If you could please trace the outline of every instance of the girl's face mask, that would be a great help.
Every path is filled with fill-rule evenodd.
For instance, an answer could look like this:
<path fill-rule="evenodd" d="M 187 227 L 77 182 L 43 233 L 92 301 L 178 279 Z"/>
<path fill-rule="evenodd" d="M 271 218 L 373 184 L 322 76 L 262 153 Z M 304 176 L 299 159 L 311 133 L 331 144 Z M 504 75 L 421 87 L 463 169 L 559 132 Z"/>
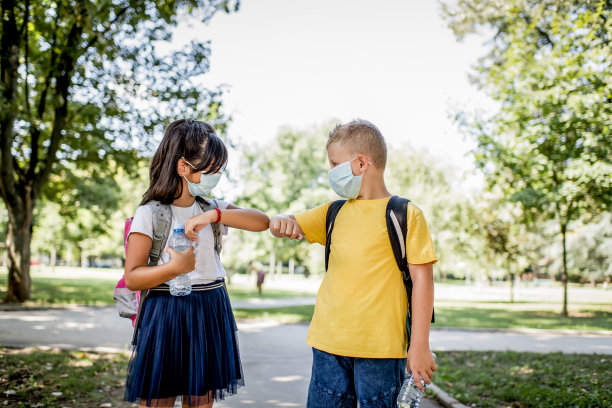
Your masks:
<path fill-rule="evenodd" d="M 354 159 L 340 164 L 328 171 L 329 182 L 333 190 L 340 196 L 344 198 L 351 199 L 358 197 L 362 182 L 362 175 L 356 176 L 353 175 L 350 163 L 358 158 L 356 156 Z"/>
<path fill-rule="evenodd" d="M 203 196 L 209 194 L 213 188 L 217 185 L 222 175 L 221 173 L 207 174 L 202 171 L 200 181 L 199 183 L 195 183 L 191 182 L 184 176 L 183 176 L 187 182 L 189 191 L 192 196 Z M 195 169 L 196 168 L 183 157 L 181 158 L 190 166 Z"/>

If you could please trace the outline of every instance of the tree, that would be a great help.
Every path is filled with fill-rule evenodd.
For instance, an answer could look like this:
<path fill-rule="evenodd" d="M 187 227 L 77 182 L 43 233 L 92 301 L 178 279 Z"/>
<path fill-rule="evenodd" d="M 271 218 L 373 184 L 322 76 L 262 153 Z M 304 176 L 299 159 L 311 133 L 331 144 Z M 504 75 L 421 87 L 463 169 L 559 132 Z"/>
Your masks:
<path fill-rule="evenodd" d="M 271 215 L 297 213 L 334 199 L 334 194 L 328 183 L 327 172 L 329 168 L 325 146 L 328 133 L 336 123 L 330 123 L 303 130 L 286 127 L 281 129 L 272 141 L 263 145 L 244 148 L 239 177 L 243 187 L 236 203 L 243 206 L 257 208 Z M 241 256 L 245 253 L 245 246 L 250 246 L 252 255 L 263 261 L 267 255 L 274 254 L 271 258 L 286 261 L 293 259 L 301 263 L 311 260 L 311 249 L 301 243 L 288 240 L 273 239 L 270 234 L 241 234 Z M 309 262 L 308 269 L 312 269 L 323 262 Z"/>
<path fill-rule="evenodd" d="M 520 202 L 529 219 L 556 220 L 562 245 L 562 277 L 564 289 L 562 314 L 567 316 L 567 284 L 568 280 L 566 243 L 569 223 L 584 217 L 588 218 L 612 207 L 612 50 L 610 44 L 612 29 L 611 13 L 612 5 L 609 0 L 514 0 L 510 1 L 460 0 L 453 5 L 443 5 L 443 11 L 458 39 L 484 26 L 493 33 L 489 52 L 479 61 L 473 81 L 497 103 L 495 113 L 489 118 L 466 119 L 466 115 L 459 115 L 466 129 L 476 137 L 478 146 L 474 152 L 479 168 L 483 170 L 490 186 L 501 187 L 507 200 Z"/>
<path fill-rule="evenodd" d="M 34 208 L 45 191 L 74 192 L 74 186 L 64 182 L 75 172 L 83 172 L 100 180 L 111 178 L 119 168 L 128 168 L 137 161 L 136 150 L 146 148 L 153 132 L 158 131 L 172 118 L 187 116 L 204 118 L 220 126 L 227 120 L 219 112 L 220 91 L 205 89 L 198 78 L 208 70 L 209 43 L 193 42 L 183 49 L 166 52 L 156 49 L 156 44 L 172 40 L 172 29 L 181 17 L 197 9 L 200 19 L 207 20 L 219 10 L 237 9 L 238 5 L 227 0 L 117 0 L 74 0 L 26 1 L 2 0 L 2 13 L 0 61 L 0 193 L 8 212 L 7 244 L 9 256 L 7 301 L 25 301 L 30 293 L 29 263 Z"/>

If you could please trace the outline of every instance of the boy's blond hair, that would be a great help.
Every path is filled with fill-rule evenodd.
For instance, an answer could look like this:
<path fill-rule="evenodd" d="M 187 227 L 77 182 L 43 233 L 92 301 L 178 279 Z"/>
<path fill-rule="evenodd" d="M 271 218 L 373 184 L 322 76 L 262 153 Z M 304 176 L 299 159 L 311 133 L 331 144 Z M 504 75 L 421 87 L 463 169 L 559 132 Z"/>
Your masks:
<path fill-rule="evenodd" d="M 339 143 L 351 150 L 352 153 L 363 154 L 367 154 L 377 168 L 384 169 L 386 165 L 387 153 L 387 149 L 385 141 L 380 131 L 375 125 L 368 121 L 360 119 L 357 119 L 345 124 L 338 124 L 329 134 L 326 148 L 335 143 Z"/>

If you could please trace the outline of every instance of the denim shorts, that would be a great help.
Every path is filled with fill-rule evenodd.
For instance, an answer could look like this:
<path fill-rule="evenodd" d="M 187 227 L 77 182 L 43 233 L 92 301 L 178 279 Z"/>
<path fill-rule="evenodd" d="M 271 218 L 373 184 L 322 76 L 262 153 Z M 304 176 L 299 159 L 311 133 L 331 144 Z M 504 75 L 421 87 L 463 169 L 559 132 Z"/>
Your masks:
<path fill-rule="evenodd" d="M 308 396 L 307 408 L 355 408 L 359 402 L 360 408 L 395 408 L 396 400 L 404 378 L 406 359 L 382 358 L 360 358 L 335 355 L 313 348 L 313 359 L 312 372 Z"/>

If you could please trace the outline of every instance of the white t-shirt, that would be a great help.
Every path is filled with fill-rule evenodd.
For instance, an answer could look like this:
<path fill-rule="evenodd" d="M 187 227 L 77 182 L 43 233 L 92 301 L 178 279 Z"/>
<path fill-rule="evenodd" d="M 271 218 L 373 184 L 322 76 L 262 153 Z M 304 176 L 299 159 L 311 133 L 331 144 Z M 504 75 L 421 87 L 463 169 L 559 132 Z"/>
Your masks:
<path fill-rule="evenodd" d="M 208 283 L 225 277 L 225 271 L 220 261 L 220 259 L 214 247 L 214 237 L 211 225 L 209 225 L 198 232 L 198 241 L 194 243 L 195 247 L 194 253 L 196 262 L 195 266 L 195 270 L 189 273 L 192 284 L 197 284 Z M 153 215 L 152 210 L 148 205 L 138 206 L 130 228 L 130 234 L 135 233 L 141 233 L 150 237 L 153 239 Z M 171 205 L 172 219 L 171 227 L 177 224 L 184 224 L 187 218 L 203 213 L 200 206 L 196 201 L 189 207 L 180 207 Z M 230 203 L 220 200 L 216 200 L 217 204 L 220 209 L 226 209 Z M 227 227 L 222 224 L 219 224 L 222 235 L 227 235 Z M 168 254 L 163 251 L 157 265 L 165 264 L 162 258 L 168 258 L 163 254 Z"/>

